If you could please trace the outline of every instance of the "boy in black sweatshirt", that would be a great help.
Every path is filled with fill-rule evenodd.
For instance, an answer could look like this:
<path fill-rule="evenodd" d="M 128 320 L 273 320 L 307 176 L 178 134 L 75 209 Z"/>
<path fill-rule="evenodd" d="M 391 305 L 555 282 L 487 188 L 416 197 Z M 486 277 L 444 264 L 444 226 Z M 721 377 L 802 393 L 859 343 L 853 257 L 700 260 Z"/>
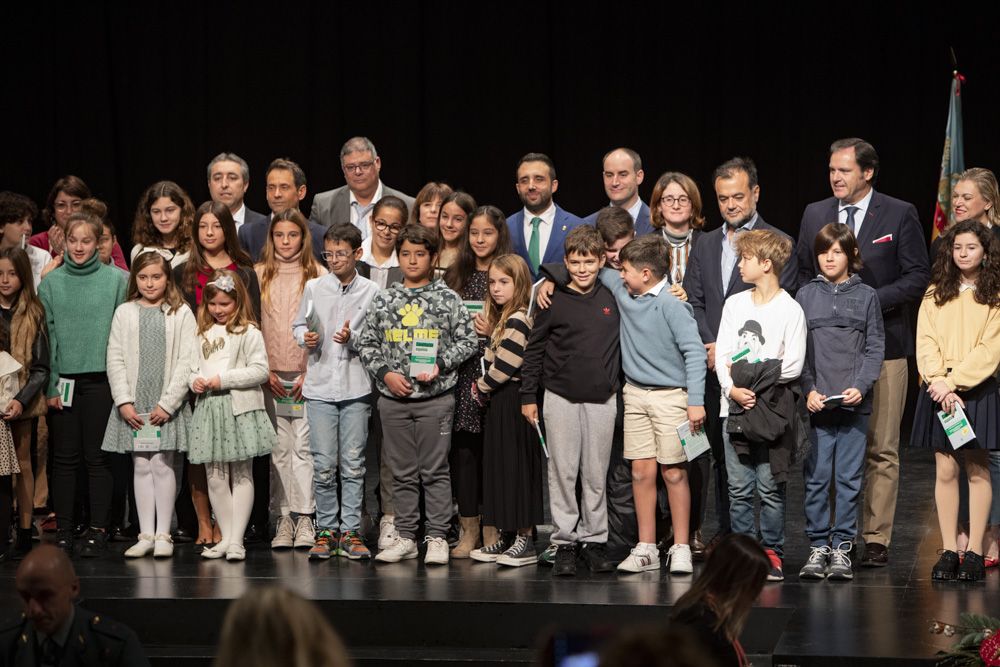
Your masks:
<path fill-rule="evenodd" d="M 549 445 L 548 478 L 551 514 L 555 530 L 551 539 L 558 546 L 553 575 L 575 575 L 578 542 L 582 547 L 580 551 L 592 572 L 613 572 L 615 565 L 604 553 L 608 534 L 605 486 L 616 413 L 616 394 L 620 385 L 619 311 L 613 294 L 598 281 L 598 274 L 605 261 L 603 239 L 592 226 L 580 226 L 566 235 L 564 259 L 571 282 L 553 294 L 551 306 L 537 314 L 526 349 L 522 373 L 522 414 L 532 423 L 538 422 L 538 385 L 544 388 L 544 416 Z M 576 483 L 579 475 L 582 489 L 579 504 L 576 497 Z"/>

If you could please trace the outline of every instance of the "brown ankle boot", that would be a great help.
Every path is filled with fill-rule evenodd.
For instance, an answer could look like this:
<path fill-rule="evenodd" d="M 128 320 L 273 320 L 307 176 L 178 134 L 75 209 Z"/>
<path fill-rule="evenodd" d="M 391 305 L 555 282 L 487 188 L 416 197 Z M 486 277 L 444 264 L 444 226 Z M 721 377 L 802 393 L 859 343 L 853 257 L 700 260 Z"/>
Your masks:
<path fill-rule="evenodd" d="M 474 517 L 460 517 L 461 529 L 461 534 L 459 542 L 451 551 L 451 557 L 460 559 L 469 558 L 471 551 L 482 546 L 480 539 L 480 518 L 476 516 Z"/>

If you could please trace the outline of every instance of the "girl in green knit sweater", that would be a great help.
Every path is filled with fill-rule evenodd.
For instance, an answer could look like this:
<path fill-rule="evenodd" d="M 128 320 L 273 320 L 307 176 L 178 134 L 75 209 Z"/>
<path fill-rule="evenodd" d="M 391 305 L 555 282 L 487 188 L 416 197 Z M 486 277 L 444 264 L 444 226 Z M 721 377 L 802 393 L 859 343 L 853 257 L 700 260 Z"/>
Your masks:
<path fill-rule="evenodd" d="M 85 461 L 89 488 L 91 526 L 83 540 L 81 556 L 94 557 L 104 552 L 112 492 L 112 477 L 109 454 L 101 450 L 107 418 L 113 404 L 106 372 L 106 351 L 114 311 L 125 300 L 126 282 L 122 272 L 99 261 L 97 246 L 102 230 L 101 220 L 89 212 L 72 214 L 67 223 L 64 263 L 47 276 L 39 287 L 39 297 L 45 309 L 50 342 L 51 371 L 48 392 L 50 440 L 53 456 L 51 494 L 57 518 L 58 546 L 69 552 L 73 551 L 72 523 L 77 471 Z"/>

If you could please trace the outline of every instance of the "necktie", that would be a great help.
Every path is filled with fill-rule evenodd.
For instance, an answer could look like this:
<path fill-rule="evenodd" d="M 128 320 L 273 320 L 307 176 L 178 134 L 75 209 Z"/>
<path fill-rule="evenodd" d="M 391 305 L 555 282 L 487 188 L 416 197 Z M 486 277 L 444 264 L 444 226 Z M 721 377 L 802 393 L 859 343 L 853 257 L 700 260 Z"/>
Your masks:
<path fill-rule="evenodd" d="M 846 207 L 847 216 L 846 223 L 852 233 L 856 235 L 855 220 L 854 216 L 859 209 L 859 207 L 853 206 Z"/>
<path fill-rule="evenodd" d="M 54 640 L 48 638 L 43 641 L 41 648 L 41 659 L 40 664 L 44 667 L 55 667 L 59 662 L 58 648 Z"/>
<path fill-rule="evenodd" d="M 528 248 L 529 262 L 533 273 L 537 273 L 540 263 L 540 241 L 539 226 L 542 222 L 541 218 L 536 216 L 531 219 L 532 230 L 530 236 Z"/>

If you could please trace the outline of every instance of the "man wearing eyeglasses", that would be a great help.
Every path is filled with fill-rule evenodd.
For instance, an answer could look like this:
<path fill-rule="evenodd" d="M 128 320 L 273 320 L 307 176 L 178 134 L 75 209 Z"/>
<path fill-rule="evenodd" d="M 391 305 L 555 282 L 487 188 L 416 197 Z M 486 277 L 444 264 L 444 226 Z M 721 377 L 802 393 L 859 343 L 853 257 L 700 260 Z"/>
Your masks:
<path fill-rule="evenodd" d="M 607 153 L 602 160 L 602 174 L 605 191 L 609 199 L 609 206 L 619 207 L 628 211 L 632 217 L 635 229 L 635 238 L 653 232 L 650 220 L 650 210 L 647 204 L 641 200 L 637 188 L 643 181 L 644 174 L 640 155 L 636 151 L 624 147 L 614 149 Z M 584 224 L 595 225 L 600 209 L 584 219 Z"/>
<path fill-rule="evenodd" d="M 370 215 L 375 203 L 384 196 L 391 195 L 398 197 L 405 202 L 408 209 L 412 209 L 414 201 L 412 197 L 384 185 L 380 179 L 381 161 L 373 144 L 367 137 L 353 137 L 344 144 L 340 153 L 341 165 L 347 185 L 333 190 L 319 193 L 314 198 L 310 218 L 326 228 L 337 222 L 352 222 L 361 232 L 364 240 L 370 235 Z"/>
<path fill-rule="evenodd" d="M 271 162 L 265 175 L 267 201 L 271 211 L 271 216 L 263 216 L 253 221 L 249 220 L 237 231 L 240 245 L 248 252 L 255 263 L 259 261 L 270 229 L 270 224 L 275 216 L 291 208 L 298 208 L 301 201 L 306 195 L 306 177 L 301 167 L 295 162 L 286 158 L 278 158 Z M 314 256 L 322 262 L 323 240 L 326 228 L 310 220 L 309 224 Z"/>

